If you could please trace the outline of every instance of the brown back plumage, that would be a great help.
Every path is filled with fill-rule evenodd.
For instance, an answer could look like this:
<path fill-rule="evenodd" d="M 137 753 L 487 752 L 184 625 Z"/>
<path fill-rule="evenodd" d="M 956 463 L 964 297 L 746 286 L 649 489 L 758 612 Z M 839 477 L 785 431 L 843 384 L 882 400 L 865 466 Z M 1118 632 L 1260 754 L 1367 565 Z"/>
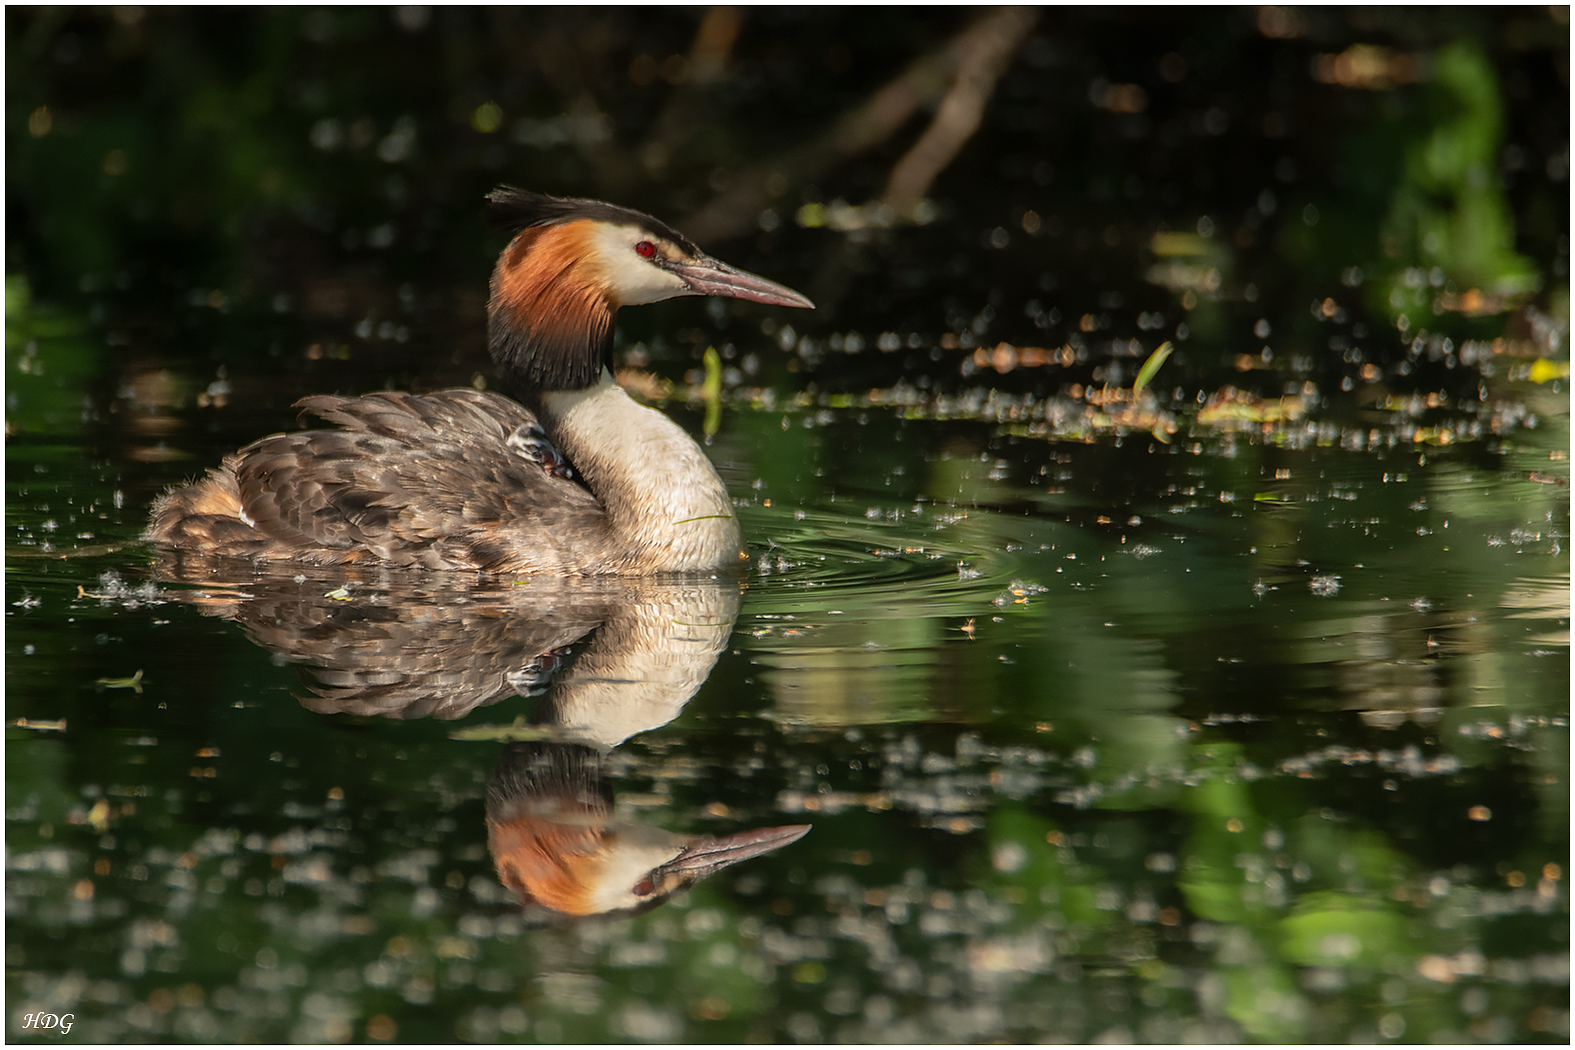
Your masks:
<path fill-rule="evenodd" d="M 423 396 L 388 392 L 350 398 L 322 395 L 302 399 L 297 406 L 341 427 L 270 436 L 242 449 L 202 481 L 164 496 L 156 503 L 148 538 L 164 545 L 200 548 L 214 554 L 339 565 L 371 556 L 396 566 L 569 574 L 593 571 L 608 559 L 605 512 L 593 495 L 576 482 L 551 475 L 508 443 L 511 433 L 535 423 L 535 415 L 509 398 L 458 388 Z"/>

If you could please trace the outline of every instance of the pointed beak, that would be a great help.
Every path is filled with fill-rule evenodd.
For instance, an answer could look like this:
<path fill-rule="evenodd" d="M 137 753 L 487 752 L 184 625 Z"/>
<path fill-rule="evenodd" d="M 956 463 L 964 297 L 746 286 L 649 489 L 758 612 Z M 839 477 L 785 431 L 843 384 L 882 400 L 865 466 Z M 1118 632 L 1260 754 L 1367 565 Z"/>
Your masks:
<path fill-rule="evenodd" d="M 693 881 L 738 862 L 760 856 L 792 843 L 803 837 L 810 829 L 810 825 L 789 826 L 755 829 L 722 837 L 698 839 L 661 869 L 667 872 L 684 873 L 686 881 Z"/>
<path fill-rule="evenodd" d="M 813 309 L 814 305 L 808 298 L 784 286 L 738 269 L 706 256 L 702 256 L 693 262 L 668 264 L 667 269 L 684 281 L 693 294 L 736 298 L 764 304 Z"/>

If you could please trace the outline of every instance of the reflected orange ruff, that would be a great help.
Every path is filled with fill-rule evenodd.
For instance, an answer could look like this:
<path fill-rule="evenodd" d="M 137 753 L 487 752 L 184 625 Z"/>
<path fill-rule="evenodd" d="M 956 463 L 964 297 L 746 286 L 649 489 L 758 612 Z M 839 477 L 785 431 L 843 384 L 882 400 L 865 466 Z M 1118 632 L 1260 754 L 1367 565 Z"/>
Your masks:
<path fill-rule="evenodd" d="M 602 847 L 603 829 L 599 823 L 562 823 L 553 816 L 528 811 L 517 818 L 506 821 L 488 821 L 489 844 L 500 880 L 524 902 L 534 901 L 564 914 L 583 915 L 590 911 L 587 898 L 590 884 L 594 881 Z M 585 819 L 598 816 L 589 810 L 583 810 Z"/>

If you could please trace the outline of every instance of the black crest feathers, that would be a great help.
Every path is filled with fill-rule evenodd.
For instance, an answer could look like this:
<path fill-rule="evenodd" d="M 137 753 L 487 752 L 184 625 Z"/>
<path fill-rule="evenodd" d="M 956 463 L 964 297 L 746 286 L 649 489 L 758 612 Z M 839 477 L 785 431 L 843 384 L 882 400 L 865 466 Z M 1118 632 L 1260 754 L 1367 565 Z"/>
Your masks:
<path fill-rule="evenodd" d="M 533 227 L 553 225 L 581 219 L 640 227 L 675 244 L 692 256 L 701 254 L 699 249 L 682 234 L 649 215 L 635 210 L 589 199 L 555 197 L 508 186 L 499 186 L 487 195 L 486 215 L 489 221 L 500 228 L 514 232 Z"/>

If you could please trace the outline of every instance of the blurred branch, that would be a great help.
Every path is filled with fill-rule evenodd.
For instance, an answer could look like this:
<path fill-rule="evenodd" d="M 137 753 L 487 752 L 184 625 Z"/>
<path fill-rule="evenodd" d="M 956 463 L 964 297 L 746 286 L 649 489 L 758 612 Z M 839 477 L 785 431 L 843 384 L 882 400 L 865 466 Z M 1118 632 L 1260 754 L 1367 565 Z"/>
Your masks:
<path fill-rule="evenodd" d="M 741 235 L 753 229 L 762 210 L 789 190 L 886 141 L 921 108 L 941 103 L 942 108 L 927 132 L 904 159 L 915 158 L 901 188 L 918 186 L 920 194 L 977 127 L 983 106 L 1010 57 L 1038 16 L 1031 8 L 992 8 L 938 49 L 917 58 L 905 70 L 835 121 L 831 129 L 819 138 L 739 174 L 733 186 L 681 221 L 680 226 L 699 242 Z"/>
<path fill-rule="evenodd" d="M 926 131 L 893 168 L 881 201 L 900 215 L 907 216 L 926 195 L 934 180 L 978 129 L 988 101 L 1013 56 L 1037 21 L 1038 12 L 1031 8 L 1014 7 L 1002 9 L 975 24 L 958 42 L 959 61 L 955 79 Z"/>
<path fill-rule="evenodd" d="M 665 165 L 669 159 L 680 154 L 697 129 L 708 123 L 712 89 L 723 80 L 732 50 L 742 28 L 743 13 L 739 7 L 716 5 L 707 10 L 698 27 L 686 61 L 684 78 L 670 95 L 655 123 L 642 152 L 642 160 L 653 173 Z"/>
<path fill-rule="evenodd" d="M 723 79 L 744 18 L 737 7 L 718 5 L 707 10 L 697 28 L 688 55 L 669 59 L 661 76 L 674 86 L 645 143 L 637 148 L 623 146 L 616 133 L 617 123 L 602 106 L 593 87 L 625 41 L 618 36 L 615 18 L 586 20 L 568 15 L 548 20 L 518 20 L 518 37 L 531 48 L 538 70 L 556 94 L 573 128 L 605 130 L 597 134 L 575 134 L 570 138 L 599 194 L 611 200 L 627 199 L 683 152 L 695 129 L 708 125 L 712 89 Z M 668 63 L 677 63 L 676 73 Z"/>
<path fill-rule="evenodd" d="M 557 96 L 563 111 L 579 127 L 603 127 L 611 130 L 617 126 L 599 104 L 591 87 L 598 73 L 609 64 L 616 40 L 615 20 L 604 17 L 585 20 L 558 13 L 546 20 L 521 20 L 513 11 L 496 14 L 533 55 L 538 71 Z M 615 200 L 628 197 L 644 177 L 629 151 L 621 145 L 615 135 L 575 135 L 571 140 L 602 196 Z"/>

